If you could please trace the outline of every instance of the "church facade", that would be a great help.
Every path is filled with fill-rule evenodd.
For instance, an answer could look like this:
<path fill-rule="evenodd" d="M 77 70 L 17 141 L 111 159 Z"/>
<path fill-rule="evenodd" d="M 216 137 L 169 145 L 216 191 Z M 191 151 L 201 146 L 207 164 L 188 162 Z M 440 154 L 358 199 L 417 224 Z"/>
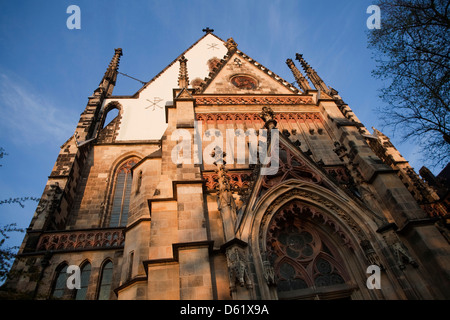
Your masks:
<path fill-rule="evenodd" d="M 367 300 L 450 299 L 450 253 L 448 221 L 448 202 L 440 201 L 439 193 L 418 176 L 387 138 L 379 131 L 369 132 L 335 90 L 326 84 L 300 54 L 295 55 L 298 66 L 290 58 L 286 62 L 296 80 L 296 85 L 290 83 L 239 50 L 232 38 L 224 41 L 207 28 L 204 35 L 136 93 L 129 96 L 113 96 L 122 50 L 117 48 L 100 85 L 89 98 L 74 134 L 63 144 L 4 289 L 15 294 L 24 294 L 33 299 L 186 300 L 352 299 Z M 107 124 L 107 117 L 115 113 L 115 117 Z"/>

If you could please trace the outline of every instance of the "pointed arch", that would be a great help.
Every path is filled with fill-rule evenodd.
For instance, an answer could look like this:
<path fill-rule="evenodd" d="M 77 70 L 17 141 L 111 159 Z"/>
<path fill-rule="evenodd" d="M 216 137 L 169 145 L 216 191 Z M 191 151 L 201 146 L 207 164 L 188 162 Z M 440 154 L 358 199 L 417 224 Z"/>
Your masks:
<path fill-rule="evenodd" d="M 121 123 L 123 112 L 123 108 L 121 104 L 116 101 L 112 101 L 105 106 L 102 111 L 100 118 L 97 134 L 97 143 L 110 143 L 115 142 L 118 134 Z"/>
<path fill-rule="evenodd" d="M 109 173 L 109 184 L 105 195 L 104 208 L 102 214 L 102 225 L 105 227 L 125 227 L 127 222 L 128 217 L 129 203 L 131 199 L 133 183 L 132 168 L 136 164 L 142 159 L 142 156 L 134 152 L 130 152 L 123 155 L 114 162 Z"/>
<path fill-rule="evenodd" d="M 103 108 L 102 117 L 100 128 L 102 129 L 114 120 L 117 116 L 122 116 L 123 110 L 123 108 L 121 104 L 117 101 L 111 101 Z M 110 113 L 112 112 L 116 112 L 115 116 L 111 118 Z"/>
<path fill-rule="evenodd" d="M 74 297 L 75 300 L 86 300 L 88 288 L 89 287 L 91 272 L 91 263 L 86 258 L 80 265 L 80 289 L 76 290 Z"/>
<path fill-rule="evenodd" d="M 51 299 L 63 299 L 66 292 L 66 288 L 67 274 L 68 263 L 65 261 L 63 261 L 56 267 L 54 276 L 51 289 L 50 298 Z"/>
<path fill-rule="evenodd" d="M 342 284 L 351 289 L 350 280 L 343 262 L 344 260 L 327 233 L 319 224 L 323 224 L 329 227 L 316 208 L 297 200 L 293 200 L 285 205 L 274 214 L 268 226 L 265 253 L 274 268 L 278 294 L 279 298 L 309 297 L 320 293 L 322 288 L 326 287 L 327 291 L 331 290 L 335 291 L 342 290 Z"/>
<path fill-rule="evenodd" d="M 109 257 L 103 261 L 103 262 L 100 269 L 100 274 L 98 287 L 97 294 L 97 300 L 109 300 L 110 295 L 112 287 L 113 275 L 113 268 L 114 266 L 112 261 Z"/>
<path fill-rule="evenodd" d="M 283 182 L 271 188 L 263 195 L 249 204 L 249 208 L 239 222 L 238 231 L 242 239 L 249 239 L 256 270 L 255 275 L 263 299 L 282 298 L 313 298 L 319 294 L 321 298 L 366 297 L 372 297 L 365 286 L 366 277 L 367 259 L 360 245 L 362 240 L 373 239 L 372 230 L 368 227 L 373 223 L 363 210 L 344 193 L 339 191 L 333 192 L 326 188 L 310 182 L 291 179 Z M 312 246 L 305 252 L 306 246 L 289 251 L 286 240 L 278 238 L 292 236 L 294 240 L 299 241 L 303 231 L 308 231 L 320 246 Z M 293 275 L 287 283 L 282 283 L 283 288 L 291 288 L 288 293 L 278 291 L 271 286 L 273 281 L 266 277 L 272 273 L 276 284 L 280 284 L 281 275 L 283 263 L 288 262 L 292 269 L 285 265 L 285 275 Z M 331 271 L 327 273 L 325 268 L 319 270 L 316 265 L 320 258 L 323 266 L 330 265 Z M 285 221 L 284 228 L 297 225 L 297 230 L 283 231 L 283 221 Z M 309 288 L 298 289 L 301 282 L 295 279 L 302 279 Z M 330 282 L 333 286 L 319 286 L 314 282 L 317 277 L 320 284 Z M 304 257 L 306 253 L 311 255 L 310 261 Z M 284 250 L 280 247 L 284 241 Z"/>

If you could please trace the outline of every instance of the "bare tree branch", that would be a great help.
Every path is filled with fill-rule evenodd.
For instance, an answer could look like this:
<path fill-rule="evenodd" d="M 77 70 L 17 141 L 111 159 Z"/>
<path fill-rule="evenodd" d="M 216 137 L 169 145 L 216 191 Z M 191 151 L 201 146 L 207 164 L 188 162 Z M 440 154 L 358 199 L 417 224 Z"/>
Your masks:
<path fill-rule="evenodd" d="M 384 127 L 389 127 L 401 135 L 403 139 L 416 141 L 421 147 L 423 152 L 429 155 L 428 164 L 432 166 L 446 164 L 450 159 L 450 130 L 449 126 L 450 120 L 450 21 L 449 12 L 450 0 L 379 0 L 379 4 L 382 14 L 382 28 L 369 33 L 369 46 L 373 51 L 377 67 L 372 71 L 373 76 L 386 82 L 386 86 L 380 90 L 380 97 L 385 104 L 379 107 Z"/>

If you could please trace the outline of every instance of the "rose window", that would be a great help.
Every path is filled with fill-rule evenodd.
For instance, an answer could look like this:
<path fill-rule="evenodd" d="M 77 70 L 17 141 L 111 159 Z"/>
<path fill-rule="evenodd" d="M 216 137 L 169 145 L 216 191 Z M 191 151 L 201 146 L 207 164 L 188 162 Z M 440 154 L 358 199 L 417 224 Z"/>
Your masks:
<path fill-rule="evenodd" d="M 271 263 L 274 267 L 278 293 L 293 291 L 298 292 L 301 296 L 301 290 L 310 289 L 309 291 L 319 288 L 345 284 L 348 279 L 348 277 L 339 254 L 323 231 L 316 227 L 313 219 L 307 219 L 305 212 L 311 213 L 314 209 L 306 206 L 302 207 L 295 205 L 286 208 L 274 216 L 269 226 L 267 237 L 267 254 Z"/>

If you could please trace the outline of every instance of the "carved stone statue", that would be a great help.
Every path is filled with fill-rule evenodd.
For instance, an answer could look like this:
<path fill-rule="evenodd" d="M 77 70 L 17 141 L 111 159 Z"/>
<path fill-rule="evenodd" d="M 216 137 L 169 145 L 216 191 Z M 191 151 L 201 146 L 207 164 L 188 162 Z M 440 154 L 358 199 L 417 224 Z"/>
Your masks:
<path fill-rule="evenodd" d="M 376 253 L 370 241 L 368 240 L 362 240 L 360 244 L 364 252 L 366 257 L 370 264 L 379 266 L 382 269 L 384 269 L 384 266 L 383 266 L 379 257 Z"/>
<path fill-rule="evenodd" d="M 246 286 L 248 288 L 252 288 L 252 282 L 249 275 L 246 256 L 244 249 L 237 247 L 239 246 L 233 246 L 228 248 L 226 252 L 228 266 L 229 270 L 230 280 L 230 287 L 231 291 L 236 291 L 236 282 L 242 287 Z"/>
<path fill-rule="evenodd" d="M 402 270 L 406 268 L 405 263 L 408 263 L 417 269 L 418 265 L 409 253 L 408 250 L 401 241 L 397 235 L 393 230 L 388 233 L 383 236 L 390 249 L 397 261 L 398 267 Z"/>
<path fill-rule="evenodd" d="M 276 127 L 277 126 L 277 122 L 275 119 L 275 114 L 271 108 L 266 106 L 265 105 L 262 109 L 262 111 L 259 115 L 263 120 L 265 123 L 265 128 L 269 130 L 270 130 Z"/>
<path fill-rule="evenodd" d="M 226 47 L 230 53 L 235 52 L 237 49 L 237 44 L 234 40 L 233 38 L 229 38 L 225 44 Z"/>

